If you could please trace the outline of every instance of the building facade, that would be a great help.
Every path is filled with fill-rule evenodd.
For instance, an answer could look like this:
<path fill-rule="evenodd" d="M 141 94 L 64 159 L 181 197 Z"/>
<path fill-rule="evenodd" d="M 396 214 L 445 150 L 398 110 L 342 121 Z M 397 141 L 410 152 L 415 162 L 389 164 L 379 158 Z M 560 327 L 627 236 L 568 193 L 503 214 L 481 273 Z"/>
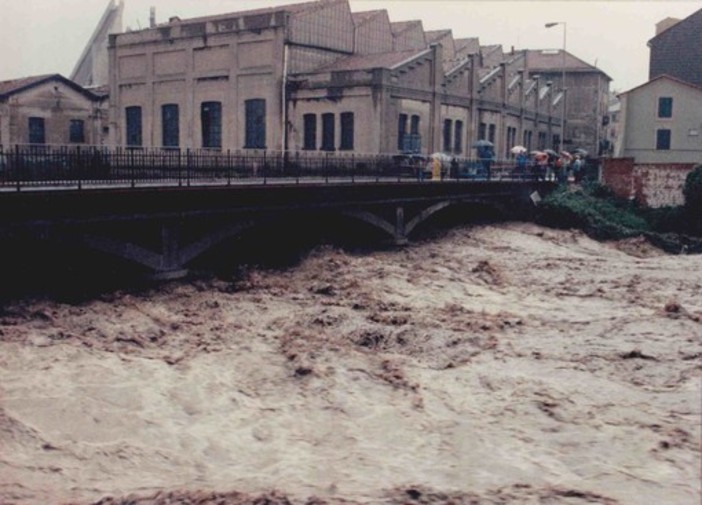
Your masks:
<path fill-rule="evenodd" d="M 609 86 L 611 78 L 601 70 L 566 52 L 565 59 L 562 50 L 527 50 L 527 63 L 530 76 L 540 76 L 542 80 L 549 82 L 557 88 L 565 89 L 566 123 L 564 145 L 566 149 L 582 148 L 593 154 L 603 154 L 606 149 L 603 143 L 606 137 L 603 125 L 608 114 Z M 565 74 L 565 83 L 562 82 Z"/>
<path fill-rule="evenodd" d="M 110 77 L 110 131 L 112 144 L 133 146 L 225 150 L 255 149 L 361 153 L 439 152 L 468 157 L 475 155 L 471 145 L 480 138 L 494 142 L 497 157 L 507 156 L 511 147 L 520 143 L 531 150 L 559 145 L 562 107 L 566 101 L 562 87 L 545 73 L 546 69 L 531 70 L 527 50 L 504 53 L 501 46 L 480 46 L 478 39 L 454 39 L 451 30 L 424 31 L 421 20 L 392 23 L 384 9 L 352 13 L 347 0 L 319 0 L 306 3 L 185 20 L 171 18 L 169 22 L 143 30 L 111 35 L 109 47 Z M 606 98 L 608 76 L 590 66 L 593 79 L 585 86 L 599 88 Z M 567 83 L 576 97 L 577 83 L 589 79 L 588 73 L 571 71 Z M 590 102 L 586 117 L 598 122 L 602 111 Z M 573 131 L 585 131 L 586 114 L 574 118 Z M 584 139 L 574 147 L 591 147 Z"/>
<path fill-rule="evenodd" d="M 669 76 L 660 76 L 620 95 L 622 121 L 621 126 L 621 142 L 614 156 L 634 158 L 637 163 L 702 163 L 702 88 Z"/>
<path fill-rule="evenodd" d="M 657 28 L 657 34 L 648 43 L 650 50 L 649 81 L 664 74 L 702 87 L 702 8 L 683 20 L 676 21 L 669 18 L 661 22 Z"/>
<path fill-rule="evenodd" d="M 79 86 L 72 81 L 58 74 L 52 74 L 0 82 L 0 145 L 5 146 L 20 144 L 47 145 L 101 145 L 106 137 L 107 119 L 106 96 L 100 96 Z"/>

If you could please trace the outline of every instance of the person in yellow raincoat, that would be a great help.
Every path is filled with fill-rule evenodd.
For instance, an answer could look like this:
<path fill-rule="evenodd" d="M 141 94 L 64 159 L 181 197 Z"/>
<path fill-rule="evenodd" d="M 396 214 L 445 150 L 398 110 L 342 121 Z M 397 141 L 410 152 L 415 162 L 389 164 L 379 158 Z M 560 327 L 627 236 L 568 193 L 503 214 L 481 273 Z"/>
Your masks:
<path fill-rule="evenodd" d="M 438 157 L 434 157 L 432 161 L 431 169 L 432 175 L 432 180 L 441 180 L 441 168 L 442 170 L 441 162 Z"/>

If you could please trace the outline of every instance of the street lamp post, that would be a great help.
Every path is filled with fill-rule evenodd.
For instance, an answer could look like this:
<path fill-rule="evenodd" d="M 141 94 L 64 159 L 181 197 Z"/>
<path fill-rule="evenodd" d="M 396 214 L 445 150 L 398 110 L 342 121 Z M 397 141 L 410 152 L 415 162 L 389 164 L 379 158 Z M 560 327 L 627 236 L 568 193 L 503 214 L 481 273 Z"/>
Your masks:
<path fill-rule="evenodd" d="M 561 86 L 563 95 L 563 100 L 561 114 L 561 134 L 559 138 L 559 152 L 563 150 L 563 142 L 565 138 L 565 125 L 566 103 L 566 83 L 565 79 L 566 69 L 566 29 L 567 23 L 563 21 L 551 22 L 545 24 L 545 28 L 550 28 L 559 25 L 563 25 L 563 39 L 562 60 L 561 64 L 562 78 Z"/>

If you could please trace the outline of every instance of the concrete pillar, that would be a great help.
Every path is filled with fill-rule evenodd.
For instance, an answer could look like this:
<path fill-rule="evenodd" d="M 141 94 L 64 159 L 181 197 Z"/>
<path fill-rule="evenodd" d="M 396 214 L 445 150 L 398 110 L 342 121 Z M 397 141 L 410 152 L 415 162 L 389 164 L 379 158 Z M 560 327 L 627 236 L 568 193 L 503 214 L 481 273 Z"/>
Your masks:
<path fill-rule="evenodd" d="M 396 208 L 396 217 L 394 239 L 396 245 L 404 245 L 408 243 L 405 228 L 404 208 L 401 205 Z"/>

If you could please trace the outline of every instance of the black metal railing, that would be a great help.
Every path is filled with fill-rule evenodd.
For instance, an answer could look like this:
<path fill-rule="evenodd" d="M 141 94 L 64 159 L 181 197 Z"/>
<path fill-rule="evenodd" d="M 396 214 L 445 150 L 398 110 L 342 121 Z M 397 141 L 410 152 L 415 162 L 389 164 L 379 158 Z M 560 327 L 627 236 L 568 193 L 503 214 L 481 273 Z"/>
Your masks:
<path fill-rule="evenodd" d="M 442 156 L 440 176 L 432 168 L 431 159 L 420 155 L 368 154 L 296 151 L 288 152 L 257 150 L 228 151 L 204 149 L 137 148 L 94 146 L 14 145 L 0 147 L 0 188 L 64 187 L 79 188 L 107 185 L 140 186 L 177 185 L 234 184 L 280 182 L 351 182 L 439 180 L 486 180 L 488 176 L 485 165 L 481 160 L 467 158 Z M 490 179 L 499 180 L 530 177 L 516 171 L 514 160 L 499 160 L 491 162 Z"/>

